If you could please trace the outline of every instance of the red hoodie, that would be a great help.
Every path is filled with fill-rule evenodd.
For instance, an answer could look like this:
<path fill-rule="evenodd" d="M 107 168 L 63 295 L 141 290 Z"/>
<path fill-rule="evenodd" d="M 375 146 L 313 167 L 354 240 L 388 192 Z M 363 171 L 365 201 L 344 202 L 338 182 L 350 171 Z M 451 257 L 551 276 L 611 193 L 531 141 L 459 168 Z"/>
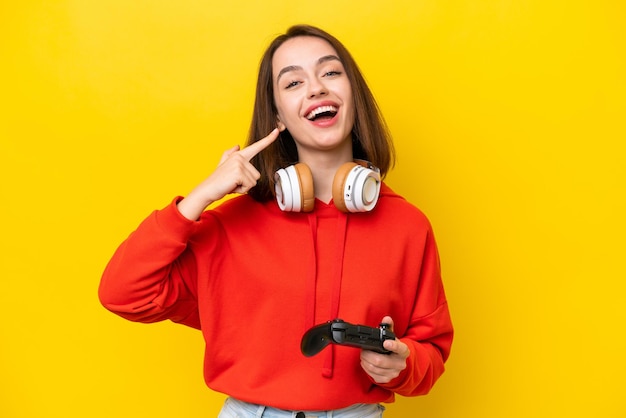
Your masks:
<path fill-rule="evenodd" d="M 106 308 L 132 321 L 153 322 L 168 319 L 202 330 L 206 343 L 204 374 L 208 387 L 244 401 L 290 410 L 326 410 L 342 408 L 358 403 L 392 402 L 395 394 L 413 396 L 427 393 L 444 370 L 452 341 L 453 331 L 440 274 L 438 254 L 431 227 L 426 217 L 415 207 L 383 185 L 377 207 L 372 212 L 347 214 L 338 211 L 333 205 L 317 201 L 312 213 L 283 213 L 274 201 L 259 203 L 245 194 L 230 200 L 215 209 L 206 211 L 198 222 L 187 220 L 175 208 L 179 198 L 163 209 L 152 213 L 120 246 L 104 271 L 99 290 L 100 300 Z M 358 348 L 330 346 L 315 356 L 307 358 L 301 354 L 300 343 L 303 333 L 314 325 L 337 318 L 353 323 L 377 326 L 385 315 L 393 317 L 395 334 L 411 348 L 406 370 L 388 384 L 377 384 L 361 369 Z"/>

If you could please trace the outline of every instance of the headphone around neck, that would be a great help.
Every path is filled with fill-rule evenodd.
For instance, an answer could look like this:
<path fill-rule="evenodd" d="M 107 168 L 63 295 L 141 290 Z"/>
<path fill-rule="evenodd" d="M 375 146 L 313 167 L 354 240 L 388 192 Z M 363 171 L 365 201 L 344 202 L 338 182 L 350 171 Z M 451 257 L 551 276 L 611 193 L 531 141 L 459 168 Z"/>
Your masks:
<path fill-rule="evenodd" d="M 338 210 L 345 212 L 362 212 L 371 211 L 377 203 L 381 186 L 380 170 L 365 160 L 356 160 L 352 162 L 344 163 L 337 171 L 334 177 L 332 191 L 333 201 Z M 276 171 L 274 176 L 275 184 L 275 191 L 277 202 L 281 210 L 295 212 L 309 212 L 313 210 L 315 198 L 312 175 L 309 167 L 302 163 L 298 163 Z"/>

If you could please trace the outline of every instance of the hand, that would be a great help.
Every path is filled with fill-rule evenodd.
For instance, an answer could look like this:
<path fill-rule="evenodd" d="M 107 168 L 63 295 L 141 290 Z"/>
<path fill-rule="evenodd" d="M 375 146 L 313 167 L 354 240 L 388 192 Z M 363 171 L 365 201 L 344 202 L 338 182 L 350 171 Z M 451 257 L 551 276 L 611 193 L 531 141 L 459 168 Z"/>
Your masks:
<path fill-rule="evenodd" d="M 256 185 L 260 175 L 259 171 L 249 162 L 252 158 L 275 141 L 280 133 L 277 127 L 269 135 L 241 150 L 238 145 L 225 151 L 215 171 L 205 180 L 189 193 L 187 197 L 178 203 L 178 208 L 182 215 L 192 220 L 197 220 L 205 209 L 212 203 L 231 193 L 238 193 L 243 194 Z"/>
<path fill-rule="evenodd" d="M 361 366 L 366 373 L 378 384 L 384 384 L 389 382 L 399 376 L 402 371 L 407 367 L 406 360 L 410 356 L 410 351 L 408 346 L 398 339 L 394 340 L 388 340 L 384 341 L 383 345 L 386 350 L 391 351 L 391 354 L 382 354 L 369 350 L 361 350 Z M 390 324 L 390 327 L 393 332 L 393 321 L 391 317 L 385 316 L 382 322 Z"/>

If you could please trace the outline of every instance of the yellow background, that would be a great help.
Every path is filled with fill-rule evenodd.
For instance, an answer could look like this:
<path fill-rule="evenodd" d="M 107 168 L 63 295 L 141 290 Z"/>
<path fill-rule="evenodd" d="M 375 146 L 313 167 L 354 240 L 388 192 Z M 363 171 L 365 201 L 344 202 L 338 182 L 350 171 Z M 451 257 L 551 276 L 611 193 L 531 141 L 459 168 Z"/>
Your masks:
<path fill-rule="evenodd" d="M 378 99 L 394 135 L 400 158 L 387 183 L 425 211 L 435 225 L 447 288 L 457 333 L 448 369 L 429 397 L 401 398 L 388 408 L 388 417 L 486 417 L 625 416 L 624 379 L 626 368 L 624 285 L 626 63 L 625 8 L 620 0 L 558 1 L 535 0 L 294 2 L 62 0 L 58 1 L 3 1 L 0 5 L 0 202 L 2 239 L 0 243 L 0 417 L 209 417 L 217 415 L 223 397 L 205 388 L 202 378 L 202 339 L 198 332 L 168 323 L 149 325 L 129 323 L 108 313 L 98 303 L 96 292 L 100 275 L 113 250 L 151 210 L 164 206 L 174 195 L 186 193 L 212 170 L 223 150 L 244 141 L 250 117 L 259 56 L 272 37 L 297 22 L 317 24 L 339 37 L 354 54 Z"/>

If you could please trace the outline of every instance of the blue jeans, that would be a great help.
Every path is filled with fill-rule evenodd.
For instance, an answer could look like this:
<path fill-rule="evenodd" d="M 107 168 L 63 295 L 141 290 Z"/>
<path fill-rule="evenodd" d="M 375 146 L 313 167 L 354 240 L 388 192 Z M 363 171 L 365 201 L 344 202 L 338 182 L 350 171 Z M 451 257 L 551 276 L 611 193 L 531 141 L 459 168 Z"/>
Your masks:
<path fill-rule="evenodd" d="M 385 407 L 378 404 L 357 404 L 343 409 L 328 411 L 289 411 L 243 402 L 232 398 L 228 398 L 217 418 L 382 418 Z"/>

